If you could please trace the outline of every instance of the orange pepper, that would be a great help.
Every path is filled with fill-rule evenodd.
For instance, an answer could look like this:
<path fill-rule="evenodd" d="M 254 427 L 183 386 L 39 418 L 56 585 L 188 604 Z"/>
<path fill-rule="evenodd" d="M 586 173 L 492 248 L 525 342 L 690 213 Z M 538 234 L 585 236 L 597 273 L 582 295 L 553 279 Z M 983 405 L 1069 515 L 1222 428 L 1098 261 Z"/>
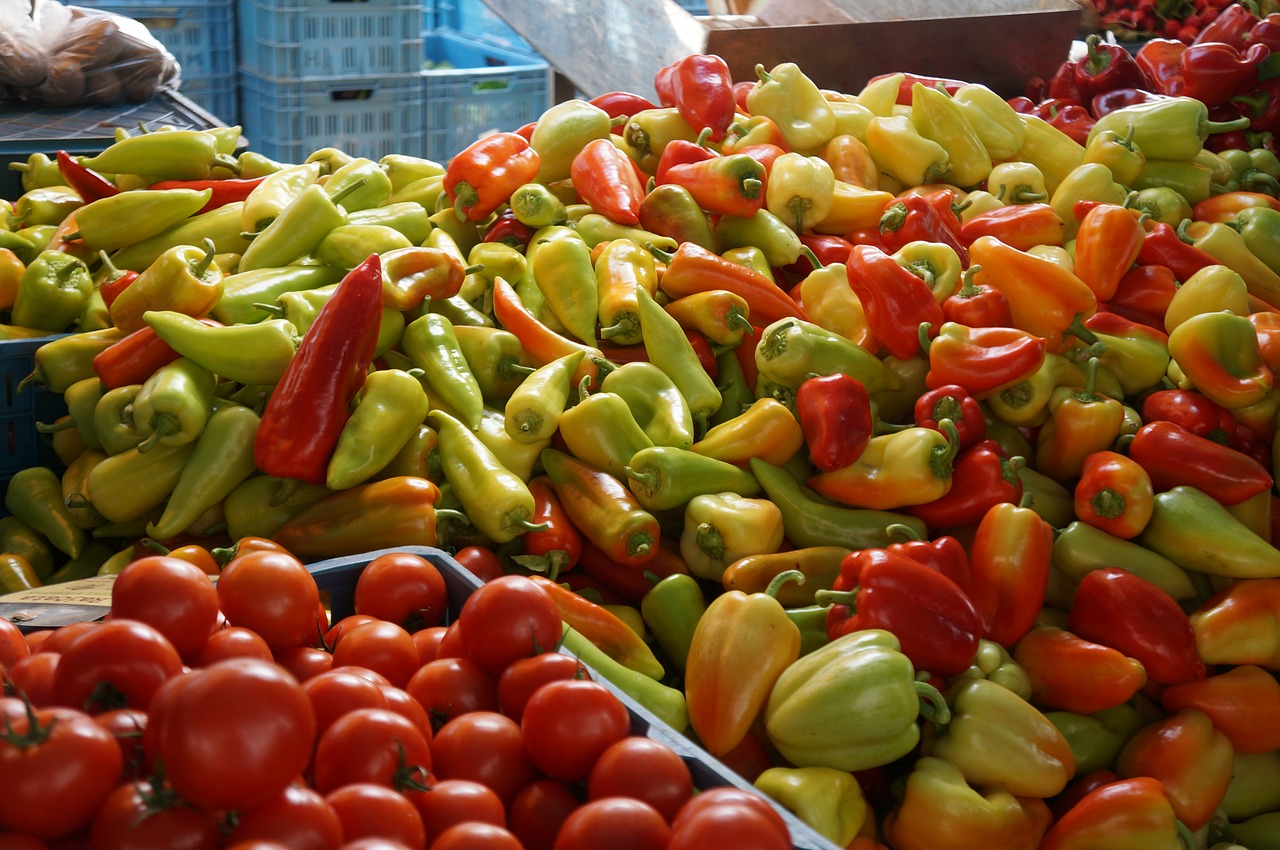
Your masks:
<path fill-rule="evenodd" d="M 1232 775 L 1234 753 L 1231 742 L 1223 732 L 1216 729 L 1208 716 L 1193 708 L 1187 708 L 1141 729 L 1126 743 L 1117 760 L 1116 769 L 1120 776 L 1130 778 L 1142 776 L 1155 778 L 1161 782 L 1177 817 L 1188 829 L 1195 831 L 1207 824 L 1226 794 Z"/>

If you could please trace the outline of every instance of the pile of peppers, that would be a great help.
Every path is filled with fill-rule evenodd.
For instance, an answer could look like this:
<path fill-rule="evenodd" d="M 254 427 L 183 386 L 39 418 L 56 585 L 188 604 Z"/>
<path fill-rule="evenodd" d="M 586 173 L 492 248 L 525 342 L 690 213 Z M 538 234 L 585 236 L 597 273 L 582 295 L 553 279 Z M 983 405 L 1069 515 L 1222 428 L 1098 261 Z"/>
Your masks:
<path fill-rule="evenodd" d="M 294 165 L 235 151 L 236 131 L 170 131 L 122 138 L 96 157 L 26 163 L 27 193 L 4 210 L 0 294 L 39 334 L 77 329 L 40 345 L 30 379 L 65 397 L 67 416 L 43 424 L 64 467 L 23 469 L 8 484 L 0 530 L 2 590 L 117 572 L 143 552 L 273 539 L 309 561 L 405 544 L 489 549 L 507 571 L 543 575 L 567 624 L 566 648 L 842 848 L 1177 848 L 1181 839 L 1267 849 L 1280 831 L 1280 501 L 1275 484 L 1280 446 L 1280 201 L 1262 191 L 1141 182 L 1154 163 L 1194 163 L 1204 156 L 1205 105 L 1189 97 L 1116 109 L 1080 140 L 979 85 L 896 73 L 872 79 L 857 95 L 822 90 L 791 62 L 735 83 L 720 57 L 699 54 L 657 74 L 658 104 L 624 91 L 556 104 L 530 126 L 481 138 L 445 164 L 398 155 L 374 161 L 327 148 Z"/>

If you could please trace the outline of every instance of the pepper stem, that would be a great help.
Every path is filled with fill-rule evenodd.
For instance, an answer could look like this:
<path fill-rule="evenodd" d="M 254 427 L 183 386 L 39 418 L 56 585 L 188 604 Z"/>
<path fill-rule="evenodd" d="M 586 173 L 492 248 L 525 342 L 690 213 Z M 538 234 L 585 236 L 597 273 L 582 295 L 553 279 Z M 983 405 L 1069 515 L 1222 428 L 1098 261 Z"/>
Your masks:
<path fill-rule="evenodd" d="M 695 141 L 698 146 L 705 148 L 712 132 L 710 127 L 704 127 L 701 131 Z"/>
<path fill-rule="evenodd" d="M 1106 347 L 1099 339 L 1096 334 L 1085 326 L 1082 319 L 1082 314 L 1076 314 L 1069 325 L 1063 330 L 1063 337 L 1074 336 L 1090 347 L 1090 355 L 1095 356 L 1105 353 Z"/>
<path fill-rule="evenodd" d="M 772 76 L 768 73 L 763 64 L 757 63 L 754 69 L 754 71 L 760 83 L 766 83 L 772 81 Z"/>
<path fill-rule="evenodd" d="M 824 607 L 839 605 L 847 606 L 852 611 L 856 610 L 856 600 L 860 589 L 856 587 L 849 590 L 841 591 L 826 589 L 821 589 L 815 592 L 815 604 Z"/>
<path fill-rule="evenodd" d="M 930 333 L 932 326 L 931 322 L 924 321 L 919 324 L 918 329 L 918 335 L 921 351 L 928 356 L 932 343 Z"/>
<path fill-rule="evenodd" d="M 799 570 L 794 569 L 784 571 L 773 577 L 765 589 L 764 593 L 772 598 L 777 598 L 777 595 L 783 585 L 793 581 L 799 584 L 803 585 L 806 580 L 804 573 Z"/>
<path fill-rule="evenodd" d="M 287 315 L 287 310 L 282 305 L 276 304 L 271 304 L 259 302 L 254 302 L 250 305 L 266 312 L 271 316 L 275 318 L 285 318 Z"/>
<path fill-rule="evenodd" d="M 951 474 L 954 461 L 959 451 L 960 441 L 957 427 L 951 419 L 944 418 L 938 421 L 938 427 L 946 436 L 946 447 L 936 447 L 932 450 L 930 461 L 931 469 L 938 478 L 946 478 Z"/>
<path fill-rule="evenodd" d="M 725 323 L 728 328 L 732 330 L 741 329 L 746 336 L 754 336 L 754 328 L 742 311 L 740 307 L 734 304 L 725 315 Z"/>
<path fill-rule="evenodd" d="M 974 282 L 974 277 L 977 272 L 981 270 L 981 265 L 973 265 L 964 271 L 961 282 L 961 287 L 956 294 L 960 297 L 966 298 L 978 296 L 982 291 Z"/>
<path fill-rule="evenodd" d="M 454 211 L 459 221 L 465 221 L 467 217 L 467 210 L 478 202 L 478 195 L 475 189 L 469 183 L 462 181 L 454 186 L 455 200 L 453 206 Z"/>
<path fill-rule="evenodd" d="M 65 420 L 51 424 L 40 422 L 35 423 L 35 428 L 38 433 L 47 434 L 69 430 L 75 427 L 74 423 L 69 417 Z"/>
<path fill-rule="evenodd" d="M 156 414 L 153 433 L 137 446 L 138 453 L 145 453 L 157 446 L 162 439 L 181 430 L 177 421 L 171 416 L 167 414 Z"/>
<path fill-rule="evenodd" d="M 951 722 L 951 711 L 940 691 L 935 687 L 925 682 L 915 680 L 914 684 L 920 703 L 920 714 L 929 722 L 933 723 L 937 727 L 944 727 Z"/>
<path fill-rule="evenodd" d="M 656 246 L 650 242 L 645 242 L 644 246 L 655 258 L 665 263 L 670 264 L 675 255 L 673 252 L 666 252 Z"/>
<path fill-rule="evenodd" d="M 1125 496 L 1113 489 L 1108 487 L 1100 490 L 1090 499 L 1090 505 L 1098 516 L 1109 519 L 1117 518 L 1124 513 L 1126 505 Z"/>
<path fill-rule="evenodd" d="M 1248 116 L 1241 116 L 1240 118 L 1229 121 L 1213 121 L 1207 120 L 1200 122 L 1201 131 L 1209 135 L 1246 129 L 1250 126 L 1251 120 Z"/>

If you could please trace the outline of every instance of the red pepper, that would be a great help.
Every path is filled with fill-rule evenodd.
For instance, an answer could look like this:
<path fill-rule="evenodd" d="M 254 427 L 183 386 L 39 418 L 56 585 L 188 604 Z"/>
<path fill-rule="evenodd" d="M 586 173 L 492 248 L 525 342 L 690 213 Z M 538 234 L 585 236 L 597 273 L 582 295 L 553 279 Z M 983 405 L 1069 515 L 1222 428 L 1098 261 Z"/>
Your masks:
<path fill-rule="evenodd" d="M 501 214 L 495 221 L 486 228 L 482 241 L 487 242 L 500 242 L 519 249 L 524 250 L 533 236 L 534 230 L 516 218 L 514 212 L 508 209 Z"/>
<path fill-rule="evenodd" d="M 736 103 L 731 73 L 725 60 L 715 54 L 695 54 L 682 58 L 659 70 L 655 77 L 655 87 L 663 106 L 676 108 L 694 130 L 711 129 L 711 139 L 719 142 L 735 116 Z"/>
<path fill-rule="evenodd" d="M 958 384 L 949 384 L 926 390 L 915 402 L 913 413 L 916 426 L 939 430 L 939 422 L 944 419 L 951 420 L 957 431 L 958 448 L 962 452 L 986 437 L 987 425 L 981 405 L 966 388 Z"/>
<path fill-rule="evenodd" d="M 1248 32 L 1242 44 L 1246 47 L 1256 44 L 1263 44 L 1275 51 L 1280 51 L 1280 12 L 1274 12 L 1255 22 Z"/>
<path fill-rule="evenodd" d="M 1179 40 L 1161 38 L 1148 40 L 1135 55 L 1135 60 L 1145 73 L 1152 86 L 1152 90 L 1158 94 L 1175 97 L 1184 94 L 1185 82 L 1182 75 L 1181 56 L 1188 46 Z"/>
<path fill-rule="evenodd" d="M 1039 103 L 1033 113 L 1083 146 L 1087 141 L 1095 120 L 1083 103 L 1064 99 L 1054 99 Z"/>
<path fill-rule="evenodd" d="M 189 180 L 166 180 L 148 186 L 148 190 L 187 189 L 202 191 L 206 189 L 211 191 L 210 199 L 195 215 L 201 214 L 221 207 L 234 202 L 245 200 L 252 191 L 265 180 L 264 176 L 256 178 L 240 178 Z"/>
<path fill-rule="evenodd" d="M 516 335 L 524 348 L 537 365 L 543 365 L 575 351 L 584 351 L 585 357 L 576 377 L 597 374 L 593 358 L 602 356 L 600 350 L 557 333 L 542 322 L 521 302 L 513 287 L 501 278 L 496 278 L 493 287 L 493 312 L 501 326 Z"/>
<path fill-rule="evenodd" d="M 66 184 L 78 193 L 86 205 L 93 201 L 119 194 L 120 189 L 104 177 L 80 163 L 64 150 L 59 150 L 56 155 L 56 159 L 58 170 Z"/>
<path fill-rule="evenodd" d="M 571 177 L 575 190 L 595 211 L 620 224 L 631 226 L 638 226 L 640 206 L 645 196 L 645 187 L 637 166 L 624 152 L 608 139 L 595 139 L 584 146 L 572 160 Z"/>
<path fill-rule="evenodd" d="M 955 462 L 953 470 L 953 486 L 947 494 L 930 503 L 906 507 L 904 511 L 922 520 L 931 529 L 976 525 L 981 521 L 989 509 L 1003 502 L 1016 504 L 1022 499 L 1022 485 L 1017 471 L 1025 464 L 1023 458 L 1012 458 L 993 440 L 982 440 L 961 453 Z"/>
<path fill-rule="evenodd" d="M 865 245 L 875 247 L 886 253 L 894 253 L 879 232 L 877 227 L 855 229 L 843 235 L 845 239 L 854 245 Z"/>
<path fill-rule="evenodd" d="M 658 580 L 674 574 L 688 574 L 688 568 L 679 555 L 675 541 L 660 541 L 656 555 L 639 567 L 622 563 L 612 558 L 588 540 L 584 540 L 578 567 L 568 577 L 571 585 L 587 577 L 617 596 L 627 604 L 636 605 Z"/>
<path fill-rule="evenodd" d="M 962 224 L 959 233 L 960 242 L 967 246 L 981 236 L 990 235 L 1011 246 L 1026 251 L 1038 245 L 1062 245 L 1066 224 L 1062 218 L 1048 203 L 1006 204 L 974 216 Z"/>
<path fill-rule="evenodd" d="M 758 143 L 741 147 L 732 153 L 748 156 L 760 163 L 765 169 L 766 181 L 774 163 L 783 153 L 787 152 L 786 148 L 773 143 Z"/>
<path fill-rule="evenodd" d="M 943 88 L 950 96 L 968 83 L 950 78 L 922 75 L 910 73 L 902 73 L 902 79 L 899 84 L 896 100 L 897 105 L 910 105 L 912 101 L 912 87 L 918 82 L 929 88 Z M 892 73 L 884 73 L 872 77 L 867 84 L 873 83 L 892 75 Z"/>
<path fill-rule="evenodd" d="M 1091 453 L 1084 461 L 1080 477 L 1074 488 L 1073 501 L 1076 515 L 1080 520 L 1122 539 L 1132 539 L 1142 532 L 1152 516 L 1154 489 L 1150 476 L 1138 461 L 1110 450 Z"/>
<path fill-rule="evenodd" d="M 1021 114 L 1030 114 L 1034 109 L 1036 104 L 1042 97 L 1044 82 L 1040 79 L 1040 92 L 1033 98 L 1025 96 L 1017 96 L 1006 100 L 1014 110 Z"/>
<path fill-rule="evenodd" d="M 667 143 L 664 148 L 655 171 L 655 184 L 663 184 L 668 182 L 665 178 L 668 171 L 673 165 L 699 162 L 717 157 L 717 153 L 698 142 L 684 139 L 676 139 Z"/>
<path fill-rule="evenodd" d="M 1079 64 L 1079 60 L 1068 60 L 1061 63 L 1051 77 L 1043 86 L 1042 90 L 1035 96 L 1031 98 L 1036 103 L 1046 100 L 1063 99 L 1079 102 L 1084 99 L 1084 93 L 1076 79 L 1076 70 Z"/>
<path fill-rule="evenodd" d="M 1117 88 L 1094 95 L 1089 102 L 1089 111 L 1096 119 L 1119 109 L 1160 99 L 1166 96 L 1141 88 Z"/>
<path fill-rule="evenodd" d="M 528 487 L 534 498 L 534 509 L 529 521 L 534 525 L 545 525 L 545 528 L 531 529 L 520 536 L 522 555 L 512 558 L 521 566 L 547 576 L 553 581 L 576 566 L 582 554 L 584 541 L 581 533 L 573 524 L 562 505 L 549 478 L 539 475 L 529 481 Z"/>
<path fill-rule="evenodd" d="M 901 641 L 901 650 L 917 668 L 939 676 L 957 675 L 969 667 L 977 651 L 982 631 L 982 622 L 974 605 L 962 589 L 947 577 L 906 556 L 885 549 L 873 548 L 853 552 L 845 557 L 832 591 L 817 591 L 818 604 L 828 601 L 834 603 L 827 613 L 827 631 L 829 639 L 864 629 L 882 629 L 892 632 Z"/>
<path fill-rule="evenodd" d="M 935 209 L 941 222 L 954 237 L 958 238 L 963 224 L 960 217 L 960 213 L 966 205 L 957 201 L 957 193 L 955 189 L 948 186 L 929 184 L 908 189 L 898 195 L 899 199 L 908 195 L 919 195 L 931 206 Z"/>
<path fill-rule="evenodd" d="M 685 328 L 684 332 L 698 358 L 699 362 L 703 369 L 714 380 L 718 375 L 718 365 L 714 349 L 708 338 L 701 332 Z"/>
<path fill-rule="evenodd" d="M 452 204 L 460 220 L 482 221 L 508 200 L 515 189 L 536 177 L 540 162 L 538 152 L 530 147 L 528 140 L 516 133 L 500 132 L 478 139 L 450 160 L 443 182 L 446 197 Z"/>
<path fill-rule="evenodd" d="M 1018 329 L 1007 327 L 973 328 L 953 322 L 946 322 L 929 346 L 929 371 L 926 376 L 926 386 L 935 388 L 955 384 L 963 387 L 976 397 L 985 397 L 1025 379 L 1039 369 L 1046 356 L 1047 345 L 1044 339 Z"/>
<path fill-rule="evenodd" d="M 967 594 L 972 583 L 967 552 L 964 547 L 956 537 L 944 535 L 931 539 L 913 539 L 900 543 L 894 543 L 886 547 L 890 552 L 904 555 L 947 577 L 957 585 Z"/>
<path fill-rule="evenodd" d="M 1234 2 L 1221 10 L 1214 19 L 1200 29 L 1191 44 L 1197 45 L 1209 42 L 1226 44 L 1235 47 L 1243 46 L 1253 30 L 1259 24 L 1259 18 L 1252 3 Z"/>
<path fill-rule="evenodd" d="M 1167 266 L 1179 282 L 1185 281 L 1196 272 L 1208 266 L 1218 264 L 1216 258 L 1182 239 L 1177 229 L 1166 223 L 1149 220 L 1143 224 L 1146 232 L 1137 260 L 1141 264 L 1153 264 Z"/>
<path fill-rule="evenodd" d="M 724 289 L 739 295 L 747 300 L 751 318 L 762 326 L 785 317 L 807 320 L 807 315 L 793 299 L 771 279 L 749 267 L 737 264 L 686 240 L 673 254 L 650 249 L 668 266 L 660 279 L 660 287 L 672 298 L 678 298 L 691 293 L 713 289 Z"/>
<path fill-rule="evenodd" d="M 593 98 L 588 102 L 604 111 L 612 120 L 633 115 L 639 112 L 657 108 L 657 105 L 641 95 L 624 91 L 610 91 Z M 621 122 L 614 127 L 613 133 L 619 134 L 624 130 Z"/>
<path fill-rule="evenodd" d="M 862 303 L 870 330 L 893 356 L 905 360 L 915 356 L 920 350 L 922 333 L 935 334 L 944 321 L 941 307 L 923 280 L 896 262 L 891 256 L 875 247 L 859 245 L 853 248 L 846 262 L 846 276 L 850 286 Z M 930 326 L 927 332 L 920 331 L 923 324 Z"/>
<path fill-rule="evenodd" d="M 1163 330 L 1164 318 L 1169 304 L 1177 290 L 1178 282 L 1169 266 L 1155 263 L 1144 263 L 1133 267 L 1122 276 L 1116 290 L 1107 303 L 1112 310 L 1132 320 Z"/>
<path fill-rule="evenodd" d="M 1115 649 L 1085 640 L 1066 630 L 1042 625 L 1031 629 L 1014 647 L 1014 660 L 1026 671 L 1031 682 L 1032 700 L 1039 706 L 1085 714 L 1092 714 L 1128 702 L 1147 681 L 1146 673 L 1140 663 Z"/>
<path fill-rule="evenodd" d="M 920 240 L 946 244 L 956 250 L 964 268 L 969 266 L 968 251 L 956 236 L 959 228 L 950 224 L 930 201 L 920 194 L 908 194 L 897 199 L 886 207 L 879 224 L 879 234 L 889 254 L 895 252 L 908 243 Z"/>
<path fill-rule="evenodd" d="M 1074 73 L 1076 82 L 1083 95 L 1080 99 L 1082 103 L 1099 94 L 1120 88 L 1149 89 L 1151 85 L 1144 72 L 1127 49 L 1118 44 L 1107 44 L 1099 34 L 1089 34 L 1086 39 L 1087 55 L 1078 61 Z"/>
<path fill-rule="evenodd" d="M 140 272 L 132 270 L 121 271 L 112 264 L 106 252 L 100 250 L 99 255 L 107 276 L 99 285 L 99 291 L 105 304 L 109 308 L 124 290 L 138 278 Z"/>
<path fill-rule="evenodd" d="M 1227 103 L 1232 97 L 1249 89 L 1257 82 L 1260 63 L 1270 55 L 1271 49 L 1264 45 L 1256 44 L 1241 51 L 1228 44 L 1216 42 L 1199 42 L 1188 47 L 1182 55 L 1181 62 L 1185 88 L 1183 94 L 1201 101 L 1210 108 Z"/>
<path fill-rule="evenodd" d="M 948 297 L 942 304 L 944 319 L 948 322 L 956 323 L 972 328 L 1009 328 L 1012 324 L 1011 310 L 1007 296 L 1001 291 L 985 284 L 975 284 L 974 279 L 975 268 L 970 268 L 964 272 L 961 288 L 953 295 Z"/>
<path fill-rule="evenodd" d="M 1029 508 L 1003 501 L 989 509 L 978 525 L 970 553 L 971 583 L 970 596 L 983 620 L 985 637 L 1007 648 L 1013 645 L 1030 629 L 1044 604 L 1054 532 L 1052 527 Z"/>
<path fill-rule="evenodd" d="M 1250 119 L 1250 130 L 1254 132 L 1267 132 L 1275 134 L 1280 131 L 1280 78 L 1273 77 L 1262 81 L 1246 92 L 1232 98 L 1232 102 L 1236 105 L 1237 111 Z M 1245 137 L 1247 142 L 1249 136 L 1246 132 Z"/>
<path fill-rule="evenodd" d="M 824 266 L 836 263 L 845 263 L 854 244 L 842 237 L 834 235 L 802 233 L 797 235 L 802 245 L 810 249 L 817 258 L 820 264 Z M 806 275 L 813 270 L 811 261 L 803 257 L 793 266 L 784 267 L 789 271 L 793 271 L 802 275 Z"/>
<path fill-rule="evenodd" d="M 1108 845 L 1118 847 L 1172 847 L 1178 845 L 1180 833 L 1185 833 L 1185 846 L 1193 846 L 1192 836 L 1178 821 L 1161 781 L 1150 777 L 1140 777 L 1108 783 L 1092 790 L 1051 826 L 1038 850 L 1081 850 Z"/>
<path fill-rule="evenodd" d="M 1230 443 L 1232 448 L 1251 458 L 1265 469 L 1273 469 L 1273 456 L 1271 446 L 1271 441 L 1267 440 L 1253 428 L 1238 422 Z"/>
<path fill-rule="evenodd" d="M 1106 301 L 1114 295 L 1123 276 L 1137 259 L 1146 235 L 1137 213 L 1120 205 L 1103 203 L 1093 207 L 1081 218 L 1076 237 L 1074 272 L 1094 293 L 1098 301 Z"/>
<path fill-rule="evenodd" d="M 106 389 L 113 389 L 124 386 L 143 383 L 160 368 L 179 359 L 180 355 L 148 325 L 127 335 L 96 355 L 93 360 L 93 369 Z M 219 322 L 203 317 L 200 321 L 211 326 L 220 326 Z"/>
<path fill-rule="evenodd" d="M 802 429 L 810 459 L 820 471 L 833 471 L 855 462 L 862 453 L 875 431 L 874 417 L 868 392 L 861 382 L 847 373 L 837 373 L 809 378 L 800 385 L 795 398 L 796 415 Z"/>
<path fill-rule="evenodd" d="M 672 165 L 665 173 L 663 183 L 675 183 L 687 189 L 701 208 L 707 212 L 749 218 L 764 206 L 766 167 L 750 155 L 739 153 L 711 158 L 702 161 Z"/>
<path fill-rule="evenodd" d="M 349 417 L 348 406 L 364 382 L 376 345 L 382 310 L 382 269 L 379 255 L 373 254 L 343 278 L 333 296 L 322 308 L 267 402 L 255 439 L 254 454 L 257 467 L 267 475 L 324 484 L 327 467 L 343 427 Z"/>
<path fill-rule="evenodd" d="M 1087 573 L 1079 583 L 1068 619 L 1068 629 L 1084 639 L 1116 649 L 1141 663 L 1152 681 L 1165 685 L 1204 678 L 1206 669 L 1196 650 L 1195 635 L 1189 619 L 1175 600 L 1152 582 L 1119 567 L 1109 567 Z"/>
<path fill-rule="evenodd" d="M 1196 390 L 1168 389 L 1152 392 L 1143 399 L 1140 413 L 1143 422 L 1150 423 L 1165 421 L 1178 426 L 1195 435 L 1227 446 L 1236 429 L 1236 422 L 1232 413 Z"/>
<path fill-rule="evenodd" d="M 1099 769 L 1090 772 L 1071 782 L 1064 792 L 1055 797 L 1051 809 L 1054 823 L 1061 818 L 1090 793 L 1100 787 L 1119 781 L 1120 777 L 1112 771 L 1107 769 Z"/>
<path fill-rule="evenodd" d="M 527 141 L 531 140 L 532 134 L 536 126 L 537 122 L 528 122 L 515 130 L 514 133 Z"/>
<path fill-rule="evenodd" d="M 1158 420 L 1146 423 L 1138 430 L 1129 446 L 1129 456 L 1147 471 L 1156 492 L 1164 492 L 1177 486 L 1185 485 L 1195 487 L 1225 505 L 1237 504 L 1271 488 L 1274 482 L 1271 473 L 1252 457 L 1231 447 L 1197 435 L 1172 422 Z"/>
<path fill-rule="evenodd" d="M 1171 714 L 1191 707 L 1208 715 L 1216 727 L 1226 735 L 1236 752 L 1244 754 L 1260 754 L 1280 748 L 1280 685 L 1274 674 L 1255 665 L 1240 665 L 1206 678 L 1172 685 L 1161 693 L 1162 707 Z"/>

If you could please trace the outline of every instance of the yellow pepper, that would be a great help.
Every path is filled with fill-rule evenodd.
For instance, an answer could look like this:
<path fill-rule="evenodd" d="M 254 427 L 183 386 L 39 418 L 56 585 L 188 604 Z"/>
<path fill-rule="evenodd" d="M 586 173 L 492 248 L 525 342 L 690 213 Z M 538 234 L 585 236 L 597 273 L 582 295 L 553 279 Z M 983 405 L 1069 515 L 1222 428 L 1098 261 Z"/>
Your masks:
<path fill-rule="evenodd" d="M 826 219 L 832 208 L 835 185 L 834 171 L 826 161 L 818 157 L 807 157 L 797 153 L 783 153 L 774 161 L 766 186 L 766 206 L 768 210 L 799 233 Z"/>
<path fill-rule="evenodd" d="M 730 492 L 694 496 L 685 507 L 683 532 L 680 541 L 680 552 L 691 573 L 699 578 L 719 582 L 726 568 L 735 561 L 745 556 L 774 553 L 781 547 L 784 535 L 781 511 L 770 499 L 743 497 Z"/>
<path fill-rule="evenodd" d="M 820 472 L 809 479 L 809 486 L 821 495 L 845 505 L 853 507 L 888 510 L 931 502 L 947 494 L 952 486 L 952 464 L 958 449 L 958 441 L 954 435 L 954 425 L 945 419 L 944 431 L 918 427 L 910 427 L 898 432 L 873 437 L 857 460 L 848 466 L 829 472 Z"/>
<path fill-rule="evenodd" d="M 892 193 L 872 187 L 866 188 L 856 184 L 837 179 L 833 187 L 830 206 L 825 216 L 811 225 L 813 231 L 825 234 L 842 235 L 856 229 L 876 227 L 885 209 L 895 198 Z"/>
<path fill-rule="evenodd" d="M 744 464 L 754 457 L 780 467 L 797 454 L 804 442 L 803 432 L 795 416 L 787 406 L 772 397 L 758 398 L 742 413 L 709 429 L 702 439 L 693 444 L 692 449 L 696 453 L 734 464 Z"/>
<path fill-rule="evenodd" d="M 874 118 L 868 126 L 866 142 L 873 159 L 879 168 L 909 187 L 937 181 L 948 176 L 950 169 L 949 154 L 942 145 L 921 135 L 908 116 L 896 116 Z"/>
<path fill-rule="evenodd" d="M 911 121 L 922 136 L 938 143 L 947 151 L 951 169 L 947 177 L 950 182 L 964 188 L 974 187 L 986 179 L 992 168 L 992 161 L 981 139 L 960 108 L 941 90 L 916 82 L 912 88 Z"/>

